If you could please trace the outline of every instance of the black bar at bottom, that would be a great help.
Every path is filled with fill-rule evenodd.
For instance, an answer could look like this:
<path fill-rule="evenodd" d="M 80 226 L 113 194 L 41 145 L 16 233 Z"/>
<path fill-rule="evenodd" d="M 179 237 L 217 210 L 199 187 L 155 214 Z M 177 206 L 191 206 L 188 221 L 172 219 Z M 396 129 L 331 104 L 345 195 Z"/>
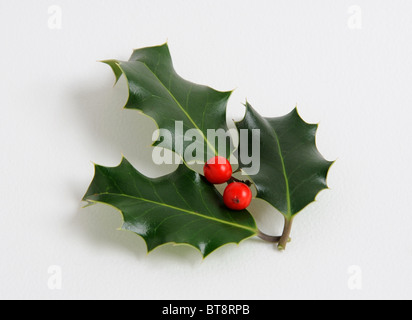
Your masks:
<path fill-rule="evenodd" d="M 257 319 L 273 312 L 274 301 L 188 301 L 181 300 L 177 301 L 137 301 L 135 307 L 135 308 L 151 317 L 152 315 L 156 319 L 241 319 Z"/>

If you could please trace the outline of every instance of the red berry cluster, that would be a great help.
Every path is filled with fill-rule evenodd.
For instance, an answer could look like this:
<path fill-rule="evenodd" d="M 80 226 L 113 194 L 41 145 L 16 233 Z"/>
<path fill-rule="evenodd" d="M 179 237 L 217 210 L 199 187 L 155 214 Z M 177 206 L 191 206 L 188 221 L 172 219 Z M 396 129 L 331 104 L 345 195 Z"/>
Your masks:
<path fill-rule="evenodd" d="M 228 185 L 225 190 L 223 198 L 226 206 L 230 209 L 239 211 L 247 208 L 250 204 L 252 200 L 252 193 L 249 187 L 245 183 L 232 181 Z M 225 158 L 217 156 L 213 158 L 208 161 L 204 167 L 204 174 L 206 178 L 210 183 L 215 184 L 222 184 L 233 180 L 232 177 L 233 172 L 232 167 L 229 161 Z"/>

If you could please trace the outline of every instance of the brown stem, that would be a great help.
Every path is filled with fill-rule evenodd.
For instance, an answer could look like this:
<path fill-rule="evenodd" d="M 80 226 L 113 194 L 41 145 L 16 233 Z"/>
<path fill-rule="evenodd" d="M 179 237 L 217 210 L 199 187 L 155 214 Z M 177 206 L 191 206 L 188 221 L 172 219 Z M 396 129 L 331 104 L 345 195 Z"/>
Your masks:
<path fill-rule="evenodd" d="M 247 180 L 248 181 L 243 181 L 238 179 L 234 177 L 230 177 L 232 178 L 227 182 L 230 183 L 237 182 L 246 184 L 249 188 L 250 187 L 253 185 L 251 181 Z"/>
<path fill-rule="evenodd" d="M 277 244 L 281 239 L 281 237 L 277 236 L 270 236 L 266 234 L 265 234 L 259 230 L 258 237 L 263 240 L 269 242 Z"/>
<path fill-rule="evenodd" d="M 288 242 L 290 242 L 290 236 L 292 228 L 293 222 L 293 218 L 287 219 L 289 218 L 285 218 L 285 222 L 284 231 L 282 236 L 280 240 L 278 245 L 278 249 L 281 251 L 285 250 Z"/>

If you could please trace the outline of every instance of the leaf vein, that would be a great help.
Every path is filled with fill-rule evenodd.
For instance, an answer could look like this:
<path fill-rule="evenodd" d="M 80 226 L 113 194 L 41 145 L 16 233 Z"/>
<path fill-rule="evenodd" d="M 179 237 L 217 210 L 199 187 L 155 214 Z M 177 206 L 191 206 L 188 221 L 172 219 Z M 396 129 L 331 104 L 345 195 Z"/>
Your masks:
<path fill-rule="evenodd" d="M 230 225 L 230 226 L 238 228 L 247 230 L 255 234 L 257 233 L 257 230 L 254 228 L 242 225 L 224 220 L 219 219 L 219 218 L 208 216 L 204 214 L 180 208 L 164 203 L 162 203 L 146 199 L 137 197 L 130 195 L 125 194 L 107 193 L 103 193 L 99 195 L 101 195 L 118 196 L 133 199 L 140 201 L 150 203 L 159 206 L 168 208 L 176 211 L 180 211 L 189 214 L 200 217 L 201 218 L 223 224 Z"/>
<path fill-rule="evenodd" d="M 287 214 L 289 218 L 292 216 L 291 200 L 289 179 L 287 174 L 285 161 L 283 156 L 279 138 L 275 128 L 274 130 L 274 127 L 273 130 L 278 147 L 278 151 L 280 158 L 282 166 L 282 168 L 285 180 L 286 188 L 287 212 L 288 210 Z"/>
<path fill-rule="evenodd" d="M 192 118 L 190 115 L 181 104 L 174 95 L 169 88 L 168 89 L 165 85 L 155 73 L 144 63 L 142 64 L 149 70 L 171 97 L 177 105 L 196 129 L 200 131 L 204 140 L 212 151 L 213 151 L 215 155 L 219 155 L 218 154 L 216 150 L 213 146 L 207 139 L 204 132 L 203 132 Z"/>

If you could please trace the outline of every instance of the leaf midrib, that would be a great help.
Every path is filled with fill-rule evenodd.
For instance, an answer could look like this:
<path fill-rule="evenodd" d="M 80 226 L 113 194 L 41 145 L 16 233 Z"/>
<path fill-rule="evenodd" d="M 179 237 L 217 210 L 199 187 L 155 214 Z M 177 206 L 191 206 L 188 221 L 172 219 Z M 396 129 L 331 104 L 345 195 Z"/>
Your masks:
<path fill-rule="evenodd" d="M 283 155 L 279 137 L 276 131 L 277 130 L 273 128 L 273 130 L 278 147 L 278 151 L 280 158 L 282 166 L 283 174 L 285 179 L 286 189 L 287 210 L 286 216 L 290 219 L 292 217 L 291 200 L 290 186 L 289 179 L 287 174 L 285 161 Z"/>
<path fill-rule="evenodd" d="M 155 73 L 154 71 L 150 69 L 148 65 L 140 61 L 139 62 L 141 63 L 148 69 L 159 82 L 172 98 L 177 105 L 186 116 L 196 129 L 201 133 L 204 140 L 216 156 L 218 155 L 218 152 L 208 140 L 204 133 L 199 127 L 189 114 L 183 107 L 181 104 L 170 90 L 160 79 Z"/>
<path fill-rule="evenodd" d="M 184 209 L 163 203 L 150 200 L 125 194 L 114 193 L 110 193 L 106 192 L 108 193 L 100 193 L 95 196 L 105 195 L 114 196 L 119 196 L 132 199 L 149 203 L 174 210 L 179 211 L 200 217 L 204 219 L 214 221 L 223 224 L 230 225 L 230 226 L 238 228 L 247 230 L 254 233 L 255 234 L 257 234 L 257 230 L 238 224 L 230 222 L 213 217 L 201 214 L 197 212 Z"/>

